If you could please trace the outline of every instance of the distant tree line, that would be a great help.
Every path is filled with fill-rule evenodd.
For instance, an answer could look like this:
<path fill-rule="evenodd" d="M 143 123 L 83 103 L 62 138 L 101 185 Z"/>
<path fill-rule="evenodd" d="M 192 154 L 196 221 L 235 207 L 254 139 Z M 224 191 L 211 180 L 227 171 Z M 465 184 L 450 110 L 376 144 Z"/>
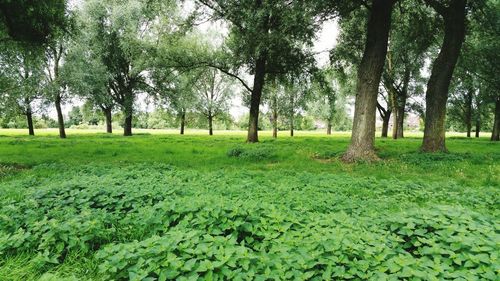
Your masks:
<path fill-rule="evenodd" d="M 245 127 L 248 131 L 247 142 L 259 142 L 258 131 L 264 128 L 271 128 L 275 138 L 280 130 L 287 130 L 293 137 L 295 129 L 308 127 L 306 119 L 322 120 L 328 134 L 339 128 L 350 128 L 349 101 L 354 100 L 351 143 L 343 157 L 344 161 L 377 160 L 374 144 L 377 112 L 382 122 L 382 137 L 403 138 L 405 119 L 409 113 L 418 114 L 423 121 L 424 135 L 421 148 L 423 152 L 446 152 L 445 133 L 447 129 L 465 130 L 470 137 L 473 131 L 491 130 L 491 141 L 498 141 L 500 128 L 499 36 L 500 32 L 500 3 L 492 0 L 377 0 L 363 1 L 195 0 L 192 9 L 182 1 L 136 0 L 88 0 L 70 11 L 66 1 L 0 1 L 0 33 L 2 50 L 0 54 L 0 114 L 5 121 L 8 116 L 24 116 L 30 134 L 34 134 L 36 117 L 46 113 L 49 106 L 55 109 L 60 138 L 66 138 L 65 128 L 81 122 L 75 109 L 66 120 L 62 110 L 63 105 L 77 99 L 85 101 L 85 107 L 106 124 L 106 131 L 111 133 L 117 118 L 125 136 L 131 136 L 133 127 L 150 127 L 149 111 L 141 112 L 138 105 L 146 101 L 154 107 L 153 116 L 164 116 L 166 124 L 176 121 L 182 135 L 188 124 L 207 128 L 211 135 L 215 127 L 229 120 L 230 101 L 239 94 L 249 110 Z M 330 49 L 330 65 L 319 67 L 312 49 L 316 35 L 326 21 L 337 21 L 340 31 L 336 45 Z M 220 25 L 228 32 L 202 32 L 196 27 L 208 20 Z"/>

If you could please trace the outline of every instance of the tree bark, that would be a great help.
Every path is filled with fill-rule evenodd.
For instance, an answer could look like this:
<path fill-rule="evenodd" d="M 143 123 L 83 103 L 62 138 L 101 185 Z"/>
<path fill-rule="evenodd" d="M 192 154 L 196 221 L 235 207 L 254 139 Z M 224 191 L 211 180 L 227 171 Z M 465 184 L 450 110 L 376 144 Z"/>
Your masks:
<path fill-rule="evenodd" d="M 35 135 L 34 130 L 34 126 L 33 122 L 32 111 L 30 107 L 28 107 L 27 111 L 26 109 L 26 113 L 27 123 L 30 137 Z"/>
<path fill-rule="evenodd" d="M 103 111 L 105 116 L 106 122 L 106 132 L 110 134 L 112 133 L 112 109 L 110 108 L 104 108 Z"/>
<path fill-rule="evenodd" d="M 476 119 L 476 138 L 479 138 L 479 134 L 481 131 L 481 118 L 478 116 Z M 478 113 L 479 115 L 479 112 Z"/>
<path fill-rule="evenodd" d="M 180 126 L 180 134 L 183 135 L 184 135 L 185 131 L 185 121 L 186 115 L 185 111 L 183 111 L 180 118 L 181 119 Z"/>
<path fill-rule="evenodd" d="M 479 117 L 476 119 L 475 130 L 475 137 L 478 138 L 479 138 L 481 126 L 480 118 Z"/>
<path fill-rule="evenodd" d="M 57 114 L 58 121 L 59 133 L 60 138 L 66 138 L 65 128 L 63 115 L 61 107 L 61 97 L 58 93 L 55 99 L 55 103 Z"/>
<path fill-rule="evenodd" d="M 258 127 L 259 109 L 261 100 L 262 92 L 264 86 L 266 73 L 266 56 L 262 55 L 257 59 L 256 64 L 253 88 L 251 94 L 250 108 L 249 125 L 248 131 L 247 142 L 254 143 L 258 142 Z"/>
<path fill-rule="evenodd" d="M 209 135 L 212 136 L 213 134 L 213 116 L 211 115 L 209 115 L 208 118 L 209 131 Z"/>
<path fill-rule="evenodd" d="M 397 139 L 405 137 L 404 136 L 404 121 L 405 107 L 403 104 L 402 106 L 398 106 L 398 107 L 396 110 L 395 122 L 396 126 L 395 134 L 393 134 L 393 139 Z M 406 104 L 406 97 L 404 100 Z"/>
<path fill-rule="evenodd" d="M 387 111 L 385 115 L 386 116 L 383 116 L 382 132 L 381 137 L 383 138 L 387 138 L 388 136 L 388 129 L 391 115 L 391 111 Z"/>
<path fill-rule="evenodd" d="M 466 4 L 466 0 L 455 0 L 450 2 L 447 8 L 438 4 L 430 4 L 433 5 L 440 5 L 436 9 L 444 19 L 444 37 L 440 52 L 433 65 L 431 75 L 427 85 L 426 98 L 426 107 L 424 136 L 421 150 L 425 152 L 443 152 L 447 151 L 445 144 L 445 128 L 446 106 L 449 87 L 455 66 L 458 59 L 465 36 Z"/>
<path fill-rule="evenodd" d="M 293 114 L 290 119 L 290 136 L 293 137 L 294 135 L 294 119 Z"/>
<path fill-rule="evenodd" d="M 495 106 L 494 123 L 492 131 L 491 141 L 500 141 L 500 97 L 499 95 L 496 99 Z"/>
<path fill-rule="evenodd" d="M 467 137 L 469 138 L 471 137 L 472 125 L 472 106 L 473 90 L 469 90 L 466 95 L 465 100 L 466 104 L 464 120 L 465 122 L 467 133 Z"/>
<path fill-rule="evenodd" d="M 328 121 L 327 128 L 327 135 L 331 135 L 332 133 L 332 125 L 331 121 Z"/>
<path fill-rule="evenodd" d="M 132 136 L 132 114 L 129 114 L 129 115 L 125 117 L 124 124 L 124 136 Z"/>
<path fill-rule="evenodd" d="M 387 52 L 388 38 L 391 22 L 391 17 L 394 1 L 392 0 L 373 0 L 367 28 L 367 38 L 363 57 L 360 65 L 358 69 L 357 90 L 351 142 L 347 151 L 343 156 L 343 160 L 349 162 L 360 160 L 374 160 L 378 159 L 374 150 L 377 96 L 381 76 L 383 69 Z"/>
<path fill-rule="evenodd" d="M 132 90 L 128 89 L 126 89 L 124 93 L 123 105 L 124 109 L 123 112 L 125 117 L 124 124 L 124 136 L 132 136 L 133 111 L 133 107 L 134 99 Z"/>
<path fill-rule="evenodd" d="M 272 115 L 273 121 L 272 120 L 273 126 L 273 138 L 277 138 L 278 128 L 278 123 L 277 118 L 278 120 L 278 114 L 276 109 L 275 108 L 271 111 L 273 111 L 273 117 Z M 276 104 L 275 105 L 276 107 Z"/>

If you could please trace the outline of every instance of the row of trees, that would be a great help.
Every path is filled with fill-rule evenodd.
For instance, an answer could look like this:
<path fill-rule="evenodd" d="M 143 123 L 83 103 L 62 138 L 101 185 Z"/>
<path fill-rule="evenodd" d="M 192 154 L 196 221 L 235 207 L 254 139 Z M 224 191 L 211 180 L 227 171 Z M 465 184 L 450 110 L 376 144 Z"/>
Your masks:
<path fill-rule="evenodd" d="M 3 85 L 15 84 L 16 94 L 7 86 L 2 101 L 14 100 L 27 116 L 32 113 L 31 103 L 40 92 L 54 103 L 57 110 L 61 137 L 65 137 L 61 103 L 71 95 L 77 95 L 90 101 L 104 112 L 111 131 L 111 113 L 116 106 L 123 112 L 124 135 L 131 135 L 135 100 L 139 93 L 149 93 L 158 104 L 167 106 L 179 115 L 183 132 L 183 116 L 196 104 L 210 124 L 224 106 L 220 101 L 237 92 L 234 82 L 239 83 L 249 110 L 247 142 L 258 142 L 260 106 L 266 102 L 272 114 L 272 120 L 277 120 L 279 115 L 291 116 L 289 125 L 293 134 L 293 117 L 307 100 L 312 98 L 318 101 L 318 111 L 331 127 L 338 104 L 337 99 L 350 94 L 356 97 L 351 143 L 343 159 L 349 161 L 377 159 L 374 148 L 376 112 L 380 113 L 384 123 L 383 135 L 387 135 L 389 119 L 393 116 L 393 138 L 402 138 L 405 113 L 411 110 L 419 112 L 426 122 L 422 150 L 427 152 L 446 151 L 445 140 L 447 105 L 452 105 L 450 116 L 462 116 L 468 130 L 474 116 L 489 115 L 486 110 L 495 111 L 492 140 L 498 140 L 500 119 L 498 64 L 500 6 L 496 1 L 444 0 L 381 0 L 363 1 L 195 0 L 193 9 L 182 8 L 179 1 L 109 0 L 88 0 L 81 9 L 63 12 L 68 22 L 58 29 L 51 30 L 42 49 L 11 43 L 9 50 L 2 52 Z M 324 21 L 334 18 L 338 21 L 340 28 L 339 40 L 331 52 L 331 68 L 318 69 L 312 48 L 316 33 Z M 228 33 L 207 39 L 192 31 L 194 27 L 207 20 L 219 23 Z M 203 93 L 203 103 L 195 98 L 196 93 Z M 425 80 L 426 68 L 431 76 Z M 425 92 L 425 98 L 418 98 Z"/>

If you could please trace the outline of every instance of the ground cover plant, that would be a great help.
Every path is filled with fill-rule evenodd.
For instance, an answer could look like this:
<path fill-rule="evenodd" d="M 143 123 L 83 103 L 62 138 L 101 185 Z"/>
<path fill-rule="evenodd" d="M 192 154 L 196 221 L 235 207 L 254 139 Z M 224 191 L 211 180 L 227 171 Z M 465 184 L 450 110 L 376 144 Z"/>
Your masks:
<path fill-rule="evenodd" d="M 336 135 L 328 137 L 305 133 L 293 138 L 272 139 L 264 133 L 259 144 L 244 144 L 237 133 L 209 137 L 197 135 L 142 134 L 127 138 L 101 134 L 80 134 L 61 140 L 52 135 L 28 137 L 2 131 L 0 140 L 0 280 L 280 280 L 284 279 L 307 280 L 498 280 L 500 270 L 498 259 L 500 236 L 499 212 L 500 152 L 498 145 L 485 139 L 448 138 L 447 143 L 450 153 L 424 154 L 417 152 L 421 141 L 418 137 L 393 140 L 377 139 L 378 153 L 383 160 L 376 163 L 345 164 L 339 159 L 349 142 L 348 136 Z"/>

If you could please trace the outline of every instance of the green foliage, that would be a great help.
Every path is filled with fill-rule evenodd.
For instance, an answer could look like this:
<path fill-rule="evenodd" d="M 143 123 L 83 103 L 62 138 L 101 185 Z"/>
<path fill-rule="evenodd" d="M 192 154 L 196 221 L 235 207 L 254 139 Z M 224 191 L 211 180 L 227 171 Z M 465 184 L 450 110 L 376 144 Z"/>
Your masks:
<path fill-rule="evenodd" d="M 257 161 L 272 159 L 276 158 L 276 154 L 273 150 L 271 146 L 265 145 L 256 145 L 248 144 L 245 146 L 238 146 L 230 149 L 226 154 L 230 157 L 235 157 L 246 160 Z"/>
<path fill-rule="evenodd" d="M 66 12 L 67 0 L 39 0 L 35 1 L 23 0 L 10 1 L 12 0 L 2 0 L 0 3 L 0 34 L 2 42 L 7 39 L 5 37 L 18 41 L 34 44 L 39 44 L 46 43 L 47 39 L 59 30 L 67 26 Z"/>
<path fill-rule="evenodd" d="M 32 255 L 27 264 L 37 264 L 42 273 L 48 268 L 58 268 L 75 259 L 91 259 L 96 266 L 80 277 L 102 280 L 233 279 L 277 278 L 282 279 L 397 279 L 411 278 L 418 280 L 462 278 L 496 280 L 498 228 L 495 187 L 466 188 L 452 183 L 427 183 L 420 180 L 404 181 L 396 179 L 381 180 L 323 173 L 312 173 L 289 170 L 278 170 L 271 172 L 249 170 L 208 172 L 175 168 L 170 165 L 154 163 L 135 164 L 122 167 L 104 164 L 82 165 L 75 168 L 62 163 L 37 165 L 26 173 L 0 182 L 0 188 L 5 191 L 0 197 L 0 252 L 3 257 L 20 257 L 27 254 Z M 262 146 L 254 144 L 231 149 L 233 155 L 257 155 L 273 144 L 267 143 Z"/>

